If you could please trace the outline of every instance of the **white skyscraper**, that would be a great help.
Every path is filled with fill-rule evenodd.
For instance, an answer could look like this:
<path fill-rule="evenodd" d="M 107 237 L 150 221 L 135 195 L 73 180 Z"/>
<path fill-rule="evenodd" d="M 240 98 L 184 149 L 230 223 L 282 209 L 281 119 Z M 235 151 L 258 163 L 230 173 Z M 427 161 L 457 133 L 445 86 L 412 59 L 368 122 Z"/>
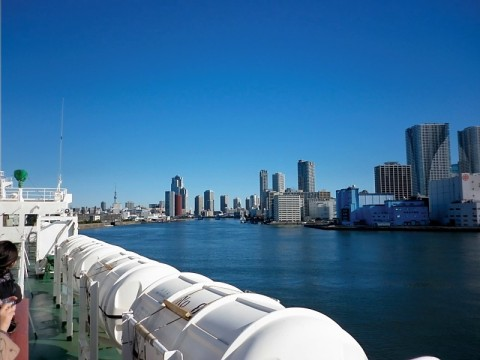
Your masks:
<path fill-rule="evenodd" d="M 278 192 L 285 192 L 285 175 L 282 173 L 276 173 L 272 175 L 272 187 L 273 191 Z"/>
<path fill-rule="evenodd" d="M 407 164 L 412 166 L 412 186 L 414 195 L 418 194 L 428 196 L 429 194 L 429 181 L 447 178 L 450 176 L 451 163 L 450 159 L 449 126 L 448 122 L 441 124 L 424 124 L 412 126 L 406 130 L 406 142 Z"/>

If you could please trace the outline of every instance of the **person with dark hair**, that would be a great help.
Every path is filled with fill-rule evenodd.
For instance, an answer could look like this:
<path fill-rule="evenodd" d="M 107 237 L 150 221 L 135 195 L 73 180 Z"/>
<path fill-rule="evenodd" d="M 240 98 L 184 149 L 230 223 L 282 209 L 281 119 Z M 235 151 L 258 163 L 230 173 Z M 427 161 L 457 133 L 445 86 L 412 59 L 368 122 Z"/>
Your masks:
<path fill-rule="evenodd" d="M 16 245 L 10 241 L 0 241 L 0 300 L 8 298 L 15 295 L 17 303 L 21 301 L 22 297 L 22 293 L 20 287 L 16 282 L 11 272 L 11 270 L 16 263 L 18 259 L 18 251 Z"/>
<path fill-rule="evenodd" d="M 14 300 L 18 304 L 23 298 L 20 286 L 16 283 L 11 271 L 18 259 L 18 251 L 16 245 L 10 241 L 0 241 L 0 300 Z M 12 320 L 11 325 L 7 332 L 12 332 L 16 329 L 16 324 L 14 320 Z"/>

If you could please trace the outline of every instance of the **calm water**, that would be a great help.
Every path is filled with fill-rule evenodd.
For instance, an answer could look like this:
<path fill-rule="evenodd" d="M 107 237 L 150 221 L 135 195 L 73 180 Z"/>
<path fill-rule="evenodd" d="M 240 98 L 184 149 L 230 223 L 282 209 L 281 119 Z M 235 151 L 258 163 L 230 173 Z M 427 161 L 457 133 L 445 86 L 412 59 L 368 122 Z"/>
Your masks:
<path fill-rule="evenodd" d="M 406 359 L 427 354 L 446 359 L 480 359 L 480 233 L 476 233 L 348 232 L 325 231 L 300 227 L 284 227 L 242 224 L 237 220 L 194 220 L 184 222 L 137 225 L 86 230 L 81 233 L 122 247 L 173 266 L 182 271 L 198 272 L 215 280 L 229 283 L 241 289 L 253 291 L 279 299 L 284 306 L 295 306 L 311 308 L 325 314 L 335 320 L 359 342 L 370 359 Z"/>

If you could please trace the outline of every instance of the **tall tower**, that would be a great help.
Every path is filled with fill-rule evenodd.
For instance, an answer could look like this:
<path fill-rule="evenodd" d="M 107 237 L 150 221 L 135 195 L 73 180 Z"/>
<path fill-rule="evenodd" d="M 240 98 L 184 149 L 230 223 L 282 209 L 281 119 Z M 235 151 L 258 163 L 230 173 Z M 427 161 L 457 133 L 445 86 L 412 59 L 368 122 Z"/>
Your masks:
<path fill-rule="evenodd" d="M 204 205 L 203 196 L 199 195 L 198 194 L 195 198 L 195 205 L 194 214 L 197 216 L 201 216 L 204 209 Z"/>
<path fill-rule="evenodd" d="M 267 208 L 266 196 L 266 192 L 268 188 L 268 174 L 267 170 L 261 170 L 259 174 L 260 186 L 260 206 L 262 211 Z"/>
<path fill-rule="evenodd" d="M 172 178 L 171 187 L 171 191 L 175 192 L 176 194 L 180 194 L 180 189 L 184 188 L 183 187 L 183 178 L 178 175 L 176 175 L 176 176 Z"/>
<path fill-rule="evenodd" d="M 241 202 L 240 198 L 237 197 L 233 199 L 233 208 L 236 209 L 241 207 Z"/>
<path fill-rule="evenodd" d="M 480 173 L 480 126 L 473 126 L 464 129 L 463 131 L 458 131 L 458 142 L 459 164 L 459 173 Z"/>
<path fill-rule="evenodd" d="M 272 175 L 272 187 L 273 191 L 277 192 L 281 192 L 281 193 L 285 192 L 285 175 L 282 173 L 276 173 Z"/>
<path fill-rule="evenodd" d="M 298 162 L 298 190 L 305 192 L 315 192 L 315 166 L 313 162 L 300 160 Z"/>
<path fill-rule="evenodd" d="M 375 182 L 375 192 L 385 194 L 394 194 L 396 200 L 406 199 L 410 198 L 412 194 L 412 184 L 411 165 L 402 165 L 397 162 L 387 162 L 383 165 L 379 165 L 374 168 Z"/>
<path fill-rule="evenodd" d="M 209 216 L 213 216 L 214 210 L 214 192 L 210 190 L 206 190 L 204 193 L 204 209 L 207 213 Z"/>
<path fill-rule="evenodd" d="M 412 182 L 413 194 L 429 195 L 429 181 L 441 179 L 449 177 L 451 164 L 450 157 L 449 132 L 449 123 L 438 124 L 434 124 L 426 124 L 414 125 L 406 130 L 406 142 L 407 164 L 412 166 Z"/>
<path fill-rule="evenodd" d="M 181 205 L 176 207 L 176 215 L 178 216 L 183 214 L 186 212 L 188 205 L 188 192 L 186 188 L 184 187 L 183 182 L 183 178 L 177 175 L 176 176 L 172 178 L 171 187 L 171 192 L 175 193 L 176 195 L 180 196 L 180 200 L 176 201 L 177 205 Z"/>
<path fill-rule="evenodd" d="M 228 209 L 228 195 L 221 195 L 220 198 L 220 210 L 223 212 L 221 213 L 226 213 Z"/>
<path fill-rule="evenodd" d="M 166 191 L 165 194 L 165 215 L 168 216 L 175 216 L 175 193 L 172 191 Z"/>

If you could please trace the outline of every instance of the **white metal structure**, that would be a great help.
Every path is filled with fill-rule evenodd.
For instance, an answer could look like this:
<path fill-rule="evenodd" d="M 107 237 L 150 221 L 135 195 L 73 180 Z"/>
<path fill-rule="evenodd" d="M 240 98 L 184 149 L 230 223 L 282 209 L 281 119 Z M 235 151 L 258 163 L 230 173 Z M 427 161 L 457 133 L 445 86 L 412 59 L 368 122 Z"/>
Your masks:
<path fill-rule="evenodd" d="M 33 262 L 35 274 L 40 275 L 45 272 L 45 268 L 49 266 L 49 256 L 53 258 L 55 245 L 78 233 L 78 222 L 77 217 L 70 214 L 69 206 L 72 201 L 72 195 L 68 193 L 66 189 L 59 188 L 33 188 L 13 187 L 13 179 L 5 177 L 4 172 L 0 170 L 0 240 L 9 240 L 17 244 L 21 254 L 27 255 L 20 257 L 19 271 L 16 278 L 23 291 L 25 270 L 29 258 Z"/>

